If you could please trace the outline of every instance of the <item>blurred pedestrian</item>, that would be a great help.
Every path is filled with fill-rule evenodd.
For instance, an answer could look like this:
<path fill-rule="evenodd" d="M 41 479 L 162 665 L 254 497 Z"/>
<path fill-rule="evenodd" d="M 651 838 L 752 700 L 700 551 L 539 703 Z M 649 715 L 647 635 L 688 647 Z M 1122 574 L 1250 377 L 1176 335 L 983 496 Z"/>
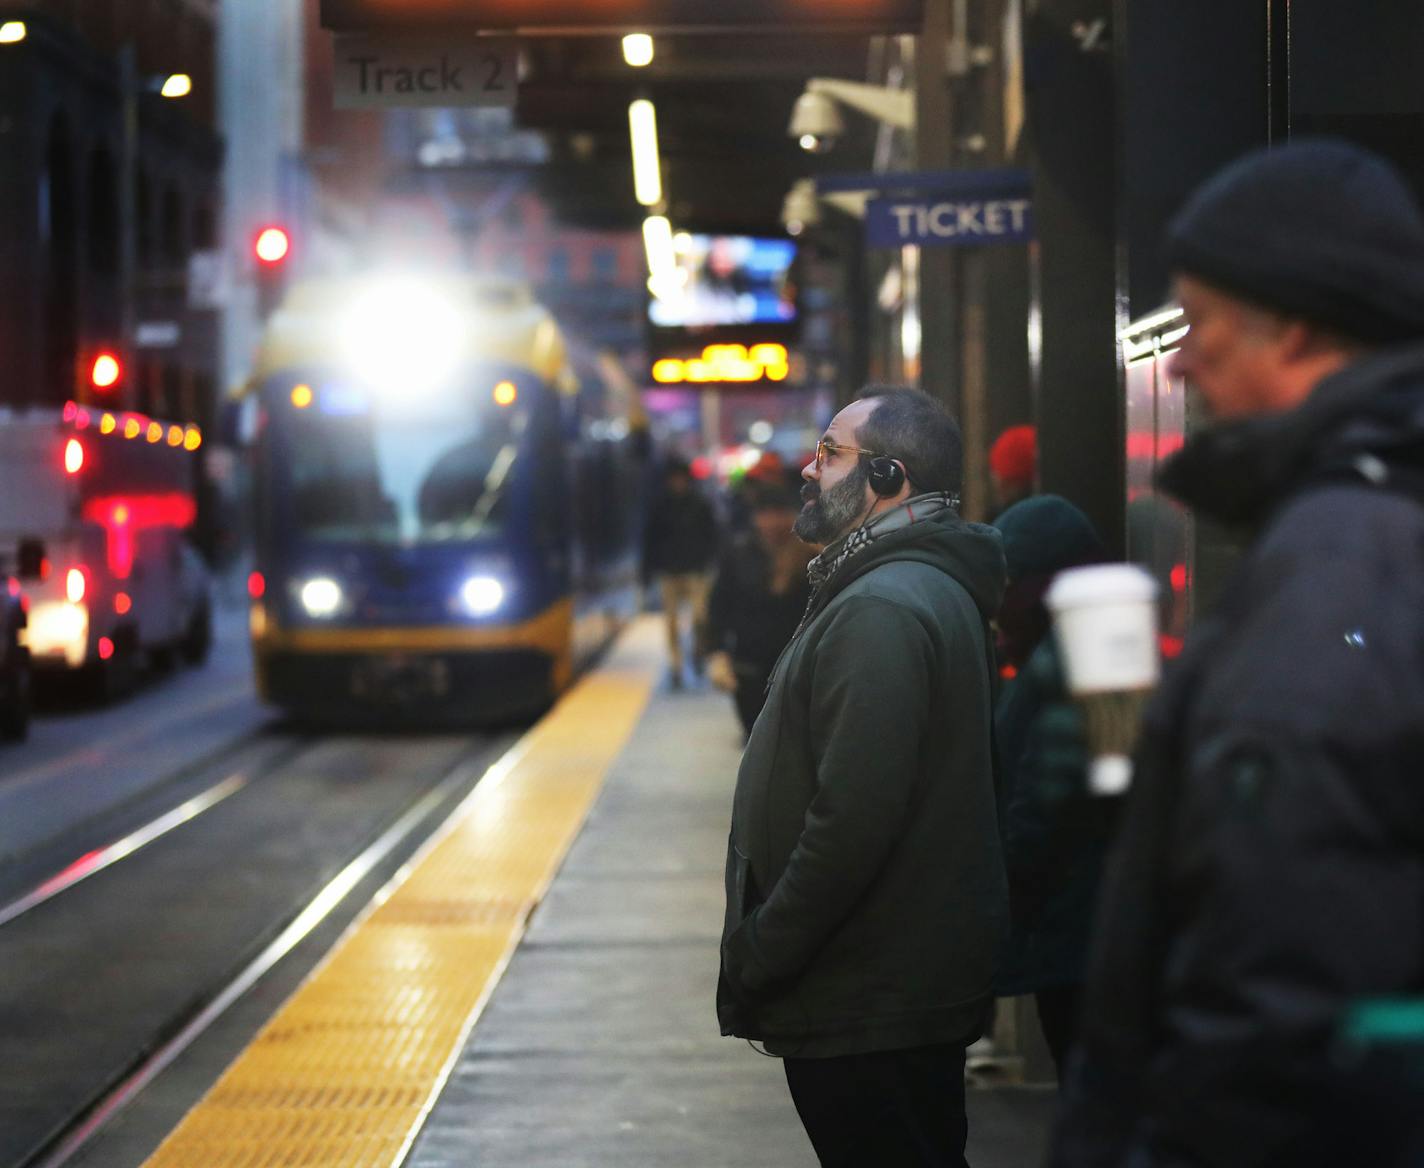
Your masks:
<path fill-rule="evenodd" d="M 1034 493 L 1037 475 L 1037 440 L 1035 427 L 1025 424 L 1011 427 L 1003 431 L 992 444 L 989 453 L 989 460 L 992 499 L 996 513 L 1000 513 L 1008 507 Z"/>
<path fill-rule="evenodd" d="M 733 472 L 726 493 L 726 529 L 729 534 L 739 534 L 751 530 L 753 507 L 763 487 L 785 484 L 794 474 L 799 483 L 799 476 L 789 470 L 781 456 L 773 450 L 762 450 L 757 462 L 744 473 Z"/>
<path fill-rule="evenodd" d="M 796 536 L 792 528 L 801 506 L 796 493 L 784 484 L 750 481 L 744 492 L 750 511 L 750 530 L 733 538 L 720 560 L 711 595 L 708 617 L 709 676 L 715 684 L 733 694 L 739 719 L 748 736 L 763 704 L 773 664 L 799 624 L 811 589 L 805 571 L 813 550 Z"/>
<path fill-rule="evenodd" d="M 1188 635 L 1185 651 L 1148 710 L 1133 789 L 1099 909 L 1082 1035 L 1052 1159 L 1053 1165 L 1248 1166 L 1401 1165 L 1424 1116 L 1417 1081 L 1372 1081 L 1346 1064 L 1345 1022 L 1356 1003 L 1424 989 L 1424 271 L 1424 218 L 1401 178 L 1385 161 L 1343 142 L 1308 139 L 1245 157 L 1199 188 L 1170 226 L 1167 248 L 1188 326 L 1173 370 L 1197 388 L 1214 421 L 1163 468 L 1162 485 L 1201 515 L 1244 527 L 1252 541 L 1214 611 Z"/>
<path fill-rule="evenodd" d="M 994 521 L 1004 540 L 1008 583 L 999 616 L 999 659 L 1010 677 L 995 708 L 1000 757 L 1005 857 L 1009 879 L 1012 931 L 995 983 L 1000 996 L 1034 993 L 1042 1032 L 1061 1075 L 1066 1052 L 1075 1038 L 1093 909 L 1116 807 L 1086 794 L 1087 755 L 1080 741 L 1080 721 L 1068 701 L 1044 594 L 1058 571 L 1102 561 L 1106 552 L 1085 513 L 1057 495 L 1043 495 L 1015 503 Z"/>
<path fill-rule="evenodd" d="M 996 821 L 991 739 L 992 651 L 988 623 L 1003 590 L 1003 559 L 998 533 L 958 517 L 962 443 L 957 425 L 933 398 L 912 389 L 871 390 L 836 415 L 807 467 L 796 534 L 825 548 L 810 564 L 813 596 L 801 626 L 775 666 L 765 708 L 755 723 L 737 779 L 726 871 L 727 903 L 717 1004 L 723 1033 L 761 1040 L 770 1054 L 781 1056 L 794 1103 L 823 1166 L 962 1165 L 966 1131 L 963 1076 L 966 1045 L 980 1034 L 990 999 L 994 959 L 1006 922 L 1006 887 Z"/>
<path fill-rule="evenodd" d="M 670 667 L 667 684 L 674 689 L 682 688 L 685 657 L 682 618 L 685 609 L 691 626 L 688 631 L 693 668 L 700 673 L 705 655 L 706 608 L 711 585 L 711 570 L 719 549 L 719 530 L 711 503 L 694 487 L 688 464 L 674 458 L 665 465 L 662 490 L 653 502 L 644 533 L 642 569 L 645 587 L 657 579 L 666 624 Z"/>

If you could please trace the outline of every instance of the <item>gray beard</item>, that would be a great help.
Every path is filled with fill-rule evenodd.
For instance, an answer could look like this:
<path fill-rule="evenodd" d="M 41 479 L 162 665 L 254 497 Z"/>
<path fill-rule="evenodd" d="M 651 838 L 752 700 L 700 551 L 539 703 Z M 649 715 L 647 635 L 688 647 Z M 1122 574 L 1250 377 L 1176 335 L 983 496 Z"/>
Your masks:
<path fill-rule="evenodd" d="M 793 525 L 793 532 L 803 541 L 810 544 L 828 545 L 848 532 L 862 517 L 865 509 L 864 498 L 865 487 L 868 481 L 868 469 L 859 463 L 839 484 L 814 498 L 798 515 Z"/>

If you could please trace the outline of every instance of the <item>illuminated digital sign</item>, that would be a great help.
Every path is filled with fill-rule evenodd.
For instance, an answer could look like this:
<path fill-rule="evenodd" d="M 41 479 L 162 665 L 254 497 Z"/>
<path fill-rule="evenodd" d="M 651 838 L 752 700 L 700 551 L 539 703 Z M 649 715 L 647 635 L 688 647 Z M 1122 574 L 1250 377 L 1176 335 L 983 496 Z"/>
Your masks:
<path fill-rule="evenodd" d="M 738 29 L 803 31 L 810 28 L 871 33 L 916 32 L 922 24 L 924 0 L 321 0 L 321 20 L 324 27 L 343 32 L 363 31 L 378 27 L 397 29 L 437 26 L 468 26 L 488 31 L 543 33 L 590 30 L 655 32 L 724 32 Z"/>
<path fill-rule="evenodd" d="M 784 345 L 767 343 L 748 346 L 737 344 L 722 344 L 707 346 L 698 357 L 682 358 L 668 357 L 655 361 L 652 367 L 653 380 L 661 385 L 692 384 L 754 383 L 763 381 L 785 382 L 790 373 L 788 349 Z"/>

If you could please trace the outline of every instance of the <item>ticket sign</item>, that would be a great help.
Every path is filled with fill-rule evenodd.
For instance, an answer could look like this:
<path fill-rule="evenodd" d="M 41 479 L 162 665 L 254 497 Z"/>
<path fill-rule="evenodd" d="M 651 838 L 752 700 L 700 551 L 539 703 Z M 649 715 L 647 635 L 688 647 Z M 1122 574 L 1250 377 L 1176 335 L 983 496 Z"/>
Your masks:
<path fill-rule="evenodd" d="M 924 0 L 321 0 L 322 26 L 338 31 L 365 31 L 380 27 L 397 29 L 436 26 L 461 26 L 490 31 L 517 31 L 528 34 L 578 31 L 723 32 L 734 30 L 838 30 L 870 33 L 917 32 L 922 24 Z"/>
<path fill-rule="evenodd" d="M 1034 234 L 1031 200 L 1027 197 L 967 197 L 931 194 L 905 197 L 886 197 L 869 201 L 866 214 L 866 240 L 871 247 L 928 246 L 968 246 L 1024 242 L 1032 239 Z"/>

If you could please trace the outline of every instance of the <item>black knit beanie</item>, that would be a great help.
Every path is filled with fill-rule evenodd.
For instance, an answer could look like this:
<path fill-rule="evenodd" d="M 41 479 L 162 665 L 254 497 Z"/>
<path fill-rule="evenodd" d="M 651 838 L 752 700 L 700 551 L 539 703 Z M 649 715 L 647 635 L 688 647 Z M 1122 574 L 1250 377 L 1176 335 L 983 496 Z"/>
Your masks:
<path fill-rule="evenodd" d="M 1169 226 L 1166 251 L 1170 267 L 1267 308 L 1306 319 L 1357 341 L 1384 343 L 1424 338 L 1424 218 L 1412 193 L 1394 167 L 1381 158 L 1343 140 L 1300 139 L 1278 148 L 1254 152 L 1227 167 L 1196 190 Z"/>

